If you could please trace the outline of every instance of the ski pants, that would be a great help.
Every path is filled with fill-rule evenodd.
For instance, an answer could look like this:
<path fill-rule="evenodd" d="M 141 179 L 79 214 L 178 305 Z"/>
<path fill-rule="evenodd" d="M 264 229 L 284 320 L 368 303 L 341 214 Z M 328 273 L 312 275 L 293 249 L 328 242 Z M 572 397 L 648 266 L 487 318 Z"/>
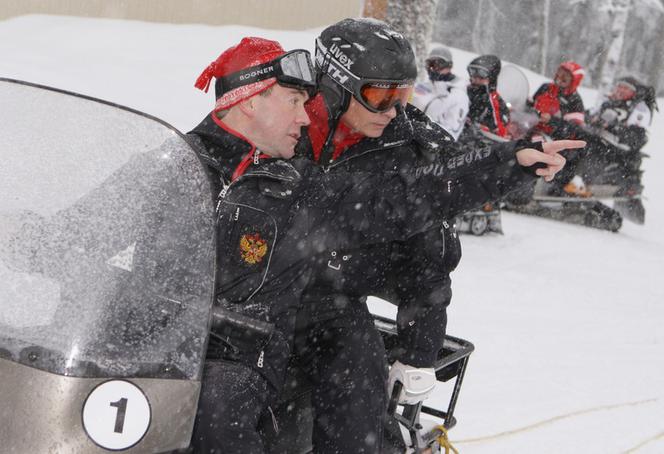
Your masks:
<path fill-rule="evenodd" d="M 294 344 L 294 365 L 304 371 L 312 385 L 312 404 L 314 417 L 312 442 L 314 454 L 378 454 L 384 452 L 381 447 L 387 404 L 387 359 L 382 339 L 365 304 L 351 304 L 338 318 L 312 323 L 299 321 Z M 305 310 L 299 317 L 308 316 Z"/>
<path fill-rule="evenodd" d="M 195 454 L 262 454 L 267 452 L 258 430 L 259 419 L 276 395 L 273 387 L 255 370 L 241 363 L 222 360 L 206 360 L 203 376 L 201 394 L 191 445 Z"/>

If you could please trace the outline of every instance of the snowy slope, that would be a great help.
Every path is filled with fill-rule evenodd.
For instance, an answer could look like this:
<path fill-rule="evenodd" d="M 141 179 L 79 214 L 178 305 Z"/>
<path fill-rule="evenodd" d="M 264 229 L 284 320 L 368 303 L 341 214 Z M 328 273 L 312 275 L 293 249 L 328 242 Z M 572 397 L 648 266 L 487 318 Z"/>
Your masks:
<path fill-rule="evenodd" d="M 507 213 L 503 217 L 504 236 L 463 237 L 464 257 L 454 276 L 454 297 L 450 312 L 449 333 L 471 340 L 475 345 L 457 411 L 458 425 L 450 436 L 462 453 L 663 453 L 664 449 L 664 293 L 659 281 L 664 271 L 664 206 L 661 202 L 664 195 L 664 158 L 660 149 L 664 139 L 664 115 L 655 117 L 646 151 L 653 157 L 645 161 L 646 226 L 637 226 L 626 222 L 620 233 L 615 234 Z M 205 95 L 192 87 L 197 76 L 222 50 L 250 34 L 281 40 L 285 48 L 312 48 L 316 32 L 274 31 L 232 26 L 173 25 L 49 16 L 27 16 L 0 22 L 0 77 L 16 78 L 83 93 L 132 107 L 160 117 L 185 132 L 196 124 L 212 106 L 212 94 Z M 453 50 L 459 75 L 473 54 Z M 527 71 L 532 92 L 545 78 Z M 592 90 L 581 90 L 587 105 L 591 105 L 595 94 Z M 441 386 L 436 399 L 447 398 L 446 389 Z M 389 312 L 392 308 L 377 308 Z"/>

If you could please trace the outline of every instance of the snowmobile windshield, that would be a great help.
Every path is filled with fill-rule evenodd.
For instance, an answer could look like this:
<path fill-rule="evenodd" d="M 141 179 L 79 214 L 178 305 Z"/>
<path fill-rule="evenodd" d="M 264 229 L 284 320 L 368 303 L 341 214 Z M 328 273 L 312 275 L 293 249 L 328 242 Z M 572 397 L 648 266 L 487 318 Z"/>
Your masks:
<path fill-rule="evenodd" d="M 0 354 L 0 358 L 58 374 L 82 377 L 147 377 L 199 379 L 204 354 L 212 296 L 214 265 L 213 205 L 206 174 L 196 155 L 178 132 L 161 121 L 130 110 L 85 97 L 0 78 L 0 120 L 4 126 L 0 139 Z"/>
<path fill-rule="evenodd" d="M 498 77 L 497 86 L 497 91 L 512 110 L 512 114 L 526 110 L 526 105 L 530 91 L 529 83 L 525 74 L 518 67 L 511 65 L 506 65 L 501 71 Z"/>

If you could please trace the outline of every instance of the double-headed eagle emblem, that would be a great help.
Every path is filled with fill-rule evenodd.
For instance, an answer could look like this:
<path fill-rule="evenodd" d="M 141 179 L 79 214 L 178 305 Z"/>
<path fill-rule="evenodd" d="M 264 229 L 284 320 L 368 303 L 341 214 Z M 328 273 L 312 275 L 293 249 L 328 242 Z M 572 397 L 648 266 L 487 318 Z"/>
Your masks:
<path fill-rule="evenodd" d="M 243 234 L 240 240 L 240 255 L 245 262 L 252 265 L 261 262 L 268 250 L 267 242 L 262 238 L 258 232 L 254 234 Z"/>

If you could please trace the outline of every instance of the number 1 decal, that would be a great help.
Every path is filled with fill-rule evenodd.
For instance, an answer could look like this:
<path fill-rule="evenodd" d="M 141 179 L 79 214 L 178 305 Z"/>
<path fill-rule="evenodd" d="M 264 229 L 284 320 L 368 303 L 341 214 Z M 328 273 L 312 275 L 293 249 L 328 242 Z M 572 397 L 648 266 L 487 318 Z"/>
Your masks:
<path fill-rule="evenodd" d="M 111 450 L 122 450 L 130 448 L 140 442 L 147 432 L 151 421 L 151 409 L 147 398 L 140 388 L 128 381 L 122 380 L 112 380 L 101 384 L 92 390 L 84 403 L 82 419 L 84 429 L 91 440 L 100 447 Z"/>
<path fill-rule="evenodd" d="M 118 433 L 122 433 L 124 424 L 127 405 L 127 398 L 123 398 L 115 402 L 110 403 L 110 406 L 118 408 L 115 423 L 114 432 Z"/>

